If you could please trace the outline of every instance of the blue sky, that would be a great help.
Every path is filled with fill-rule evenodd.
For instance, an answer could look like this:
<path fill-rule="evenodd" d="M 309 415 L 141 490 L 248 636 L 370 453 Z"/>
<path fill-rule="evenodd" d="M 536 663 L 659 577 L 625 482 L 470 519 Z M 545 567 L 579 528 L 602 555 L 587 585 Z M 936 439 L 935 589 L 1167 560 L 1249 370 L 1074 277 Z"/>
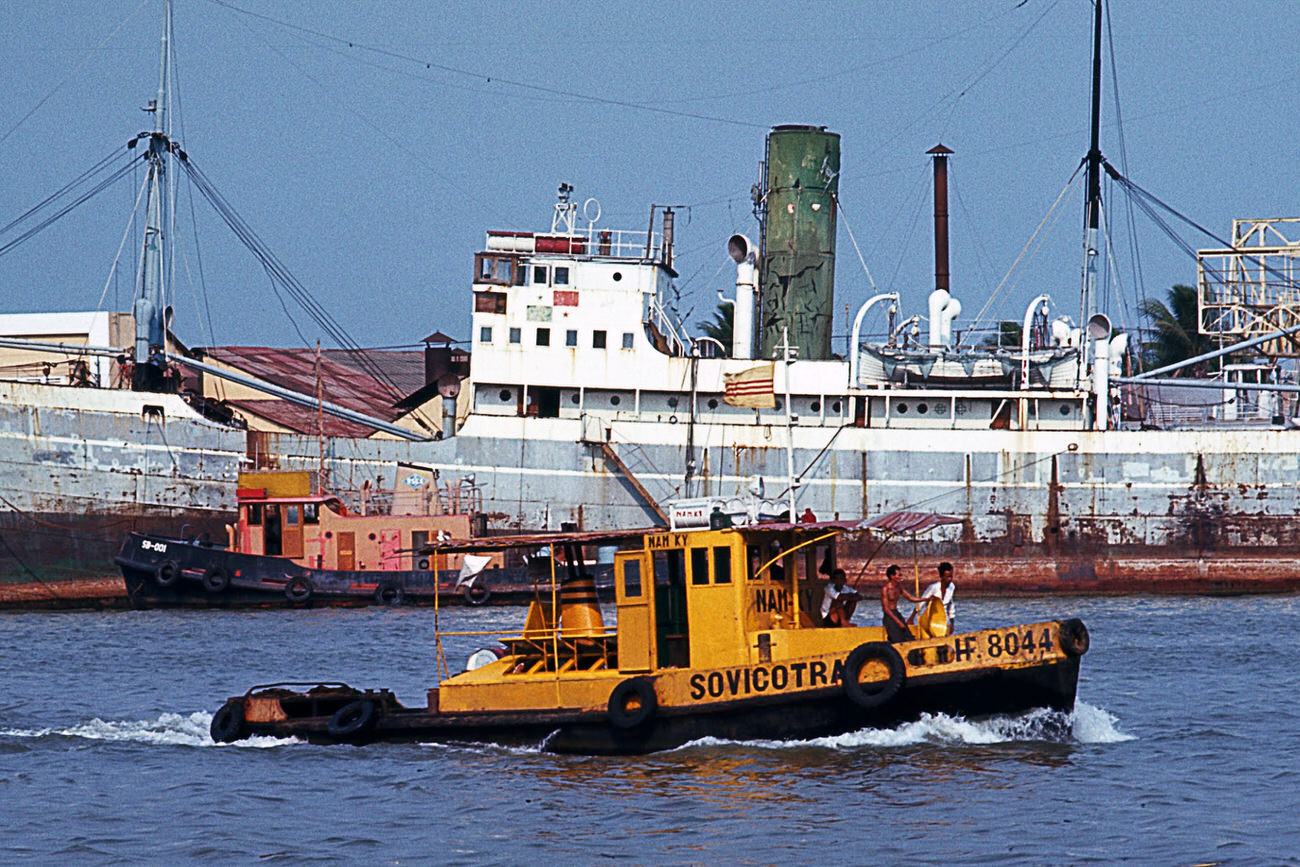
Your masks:
<path fill-rule="evenodd" d="M 363 346 L 410 344 L 436 329 L 467 339 L 473 255 L 489 229 L 546 230 L 558 182 L 575 184 L 578 201 L 595 196 L 612 228 L 644 229 L 651 203 L 677 205 L 681 312 L 708 319 L 717 291 L 733 282 L 724 242 L 734 230 L 755 234 L 749 199 L 768 126 L 784 123 L 822 124 L 843 135 L 836 334 L 872 289 L 846 230 L 851 229 L 878 289 L 901 291 L 905 314 L 921 313 L 933 280 L 929 148 L 940 141 L 951 147 L 952 281 L 969 326 L 1066 185 L 1087 147 L 1090 2 L 1085 0 L 871 3 L 479 3 L 175 0 L 182 145 L 290 270 Z M 1300 216 L 1297 152 L 1300 2 L 1113 0 L 1110 12 L 1123 128 L 1121 143 L 1107 56 L 1102 151 L 1141 186 L 1223 237 L 1234 217 Z M 0 117 L 0 225 L 14 219 L 151 124 L 140 109 L 155 91 L 162 0 L 64 0 L 0 3 L 0 51 L 6 59 Z M 135 252 L 126 254 L 120 280 L 108 279 L 138 189 L 128 180 L 0 259 L 0 312 L 129 308 Z M 179 275 L 173 297 L 177 332 L 190 343 L 302 345 L 260 268 L 197 196 L 193 217 L 182 185 Z M 1031 296 L 1050 291 L 1062 311 L 1077 317 L 1083 186 L 1076 183 L 1038 248 L 985 315 L 1019 320 Z M 1133 298 L 1195 281 L 1194 263 L 1139 213 L 1140 287 L 1134 277 L 1124 198 L 1112 189 L 1107 199 L 1122 277 L 1103 302 L 1117 325 L 1134 327 Z M 321 330 L 289 301 L 297 328 L 312 342 Z M 1187 233 L 1191 246 L 1214 245 Z"/>

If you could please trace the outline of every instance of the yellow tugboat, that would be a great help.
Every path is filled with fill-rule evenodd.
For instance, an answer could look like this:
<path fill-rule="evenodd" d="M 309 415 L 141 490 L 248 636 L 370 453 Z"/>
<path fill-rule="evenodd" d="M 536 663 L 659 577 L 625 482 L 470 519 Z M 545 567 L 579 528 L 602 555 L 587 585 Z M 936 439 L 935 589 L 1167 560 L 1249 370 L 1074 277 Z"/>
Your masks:
<path fill-rule="evenodd" d="M 672 748 L 706 736 L 731 739 L 800 739 L 897 724 L 931 711 L 976 718 L 1044 707 L 1069 712 L 1074 706 L 1080 657 L 1088 648 L 1088 632 L 1079 619 L 1022 624 L 949 635 L 941 604 L 929 607 L 907 641 L 890 642 L 882 625 L 824 626 L 821 609 L 826 586 L 836 567 L 836 543 L 841 535 L 878 527 L 918 526 L 925 518 L 893 515 L 871 522 L 758 523 L 727 527 L 728 518 L 715 510 L 708 529 L 577 532 L 508 537 L 432 546 L 435 556 L 548 546 L 553 552 L 551 586 L 537 591 L 520 632 L 500 637 L 501 647 L 473 656 L 468 670 L 448 677 L 442 633 L 437 637 L 441 684 L 429 690 L 425 707 L 404 707 L 389 690 L 360 690 L 340 684 L 263 684 L 227 701 L 212 718 L 213 739 L 228 742 L 255 735 L 294 736 L 316 743 L 362 743 L 391 740 L 540 743 L 552 751 L 603 754 L 644 752 Z M 614 549 L 616 626 L 605 625 L 583 548 Z"/>

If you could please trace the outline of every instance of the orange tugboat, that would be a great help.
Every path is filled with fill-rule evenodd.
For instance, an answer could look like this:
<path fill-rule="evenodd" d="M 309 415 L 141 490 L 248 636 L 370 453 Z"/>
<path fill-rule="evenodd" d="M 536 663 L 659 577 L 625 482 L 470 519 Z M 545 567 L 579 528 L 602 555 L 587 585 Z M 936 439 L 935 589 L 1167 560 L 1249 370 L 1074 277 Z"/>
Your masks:
<path fill-rule="evenodd" d="M 261 685 L 227 701 L 212 718 L 212 738 L 226 743 L 254 735 L 291 736 L 319 743 L 365 743 L 384 740 L 537 743 L 558 753 L 636 753 L 672 748 L 700 738 L 809 738 L 892 724 L 936 712 L 973 717 L 1015 713 L 1042 707 L 1070 712 L 1074 705 L 1080 657 L 1088 649 L 1088 631 L 1078 619 L 1018 624 L 949 636 L 940 606 L 906 641 L 890 643 L 882 626 L 823 626 L 819 608 L 840 536 L 871 528 L 856 522 L 769 523 L 725 527 L 730 518 L 715 511 L 708 529 L 578 532 L 431 545 L 431 554 L 469 554 L 548 545 L 554 552 L 551 589 L 532 600 L 521 631 L 500 637 L 501 647 L 474 655 L 465 671 L 450 677 L 442 641 L 454 632 L 437 635 L 441 680 L 421 706 L 405 706 L 388 690 L 360 690 L 339 683 Z M 614 546 L 616 625 L 606 626 L 583 546 Z"/>

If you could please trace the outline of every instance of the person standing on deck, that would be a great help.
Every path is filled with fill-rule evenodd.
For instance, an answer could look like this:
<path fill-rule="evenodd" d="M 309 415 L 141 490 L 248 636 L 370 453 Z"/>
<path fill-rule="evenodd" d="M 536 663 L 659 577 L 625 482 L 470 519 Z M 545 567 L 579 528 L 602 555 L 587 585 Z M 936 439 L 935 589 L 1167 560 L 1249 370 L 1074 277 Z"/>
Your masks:
<path fill-rule="evenodd" d="M 881 589 L 881 602 L 884 626 L 889 642 L 896 643 L 914 640 L 912 634 L 896 607 L 901 596 L 913 602 L 920 602 L 919 598 L 910 593 L 900 582 L 900 566 L 893 564 L 888 567 L 886 573 L 887 579 Z"/>
<path fill-rule="evenodd" d="M 953 600 L 955 589 L 955 584 L 953 580 L 954 568 L 950 562 L 945 561 L 939 564 L 938 569 L 939 580 L 929 584 L 921 594 L 922 603 L 918 605 L 913 617 L 917 616 L 923 609 L 923 601 L 930 598 L 938 598 L 944 607 L 948 626 L 948 634 L 955 634 L 955 606 Z"/>

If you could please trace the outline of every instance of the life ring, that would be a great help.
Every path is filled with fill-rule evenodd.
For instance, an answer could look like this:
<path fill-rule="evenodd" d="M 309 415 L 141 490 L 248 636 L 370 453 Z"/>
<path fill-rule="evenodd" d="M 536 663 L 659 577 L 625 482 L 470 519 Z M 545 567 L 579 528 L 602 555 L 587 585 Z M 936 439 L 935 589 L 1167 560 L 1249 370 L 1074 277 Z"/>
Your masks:
<path fill-rule="evenodd" d="M 657 709 L 657 698 L 653 685 L 647 678 L 635 677 L 623 681 L 616 685 L 611 693 L 608 703 L 608 714 L 610 721 L 617 729 L 630 730 L 646 725 L 653 717 Z"/>
<path fill-rule="evenodd" d="M 217 594 L 222 593 L 227 590 L 230 584 L 230 578 L 228 573 L 224 569 L 219 566 L 212 566 L 205 570 L 202 581 L 205 589 L 212 593 Z"/>
<path fill-rule="evenodd" d="M 244 725 L 245 721 L 243 703 L 239 701 L 233 701 L 225 704 L 214 714 L 210 726 L 210 735 L 213 741 L 220 743 L 230 743 L 241 739 L 244 735 Z"/>
<path fill-rule="evenodd" d="M 463 597 L 468 604 L 475 606 L 480 606 L 486 603 L 491 597 L 491 589 L 476 579 L 462 586 L 461 592 Z"/>
<path fill-rule="evenodd" d="M 341 738 L 349 738 L 368 731 L 373 725 L 375 721 L 376 708 L 373 701 L 366 699 L 360 699 L 351 702 L 338 709 L 332 716 L 327 725 L 327 731 L 331 736 Z"/>
<path fill-rule="evenodd" d="M 902 658 L 893 645 L 885 642 L 869 642 L 858 646 L 849 654 L 844 667 L 842 686 L 849 699 L 863 709 L 874 709 L 892 700 L 903 686 L 905 675 L 905 666 Z M 871 679 L 863 681 L 864 668 L 868 670 Z"/>
<path fill-rule="evenodd" d="M 374 599 L 379 605 L 398 606 L 405 604 L 405 591 L 403 586 L 396 582 L 385 582 L 377 585 L 374 591 Z"/>
<path fill-rule="evenodd" d="M 160 587 L 166 588 L 173 586 L 180 577 L 181 571 L 178 561 L 172 559 L 168 559 L 159 564 L 156 569 L 154 575 L 155 583 Z"/>
<path fill-rule="evenodd" d="M 1061 622 L 1058 632 L 1058 641 L 1063 652 L 1072 657 L 1077 657 L 1086 653 L 1090 645 L 1090 635 L 1084 623 L 1075 617 Z"/>
<path fill-rule="evenodd" d="M 314 587 L 310 579 L 302 574 L 290 579 L 283 589 L 289 601 L 295 603 L 304 603 L 310 600 L 314 593 Z"/>

